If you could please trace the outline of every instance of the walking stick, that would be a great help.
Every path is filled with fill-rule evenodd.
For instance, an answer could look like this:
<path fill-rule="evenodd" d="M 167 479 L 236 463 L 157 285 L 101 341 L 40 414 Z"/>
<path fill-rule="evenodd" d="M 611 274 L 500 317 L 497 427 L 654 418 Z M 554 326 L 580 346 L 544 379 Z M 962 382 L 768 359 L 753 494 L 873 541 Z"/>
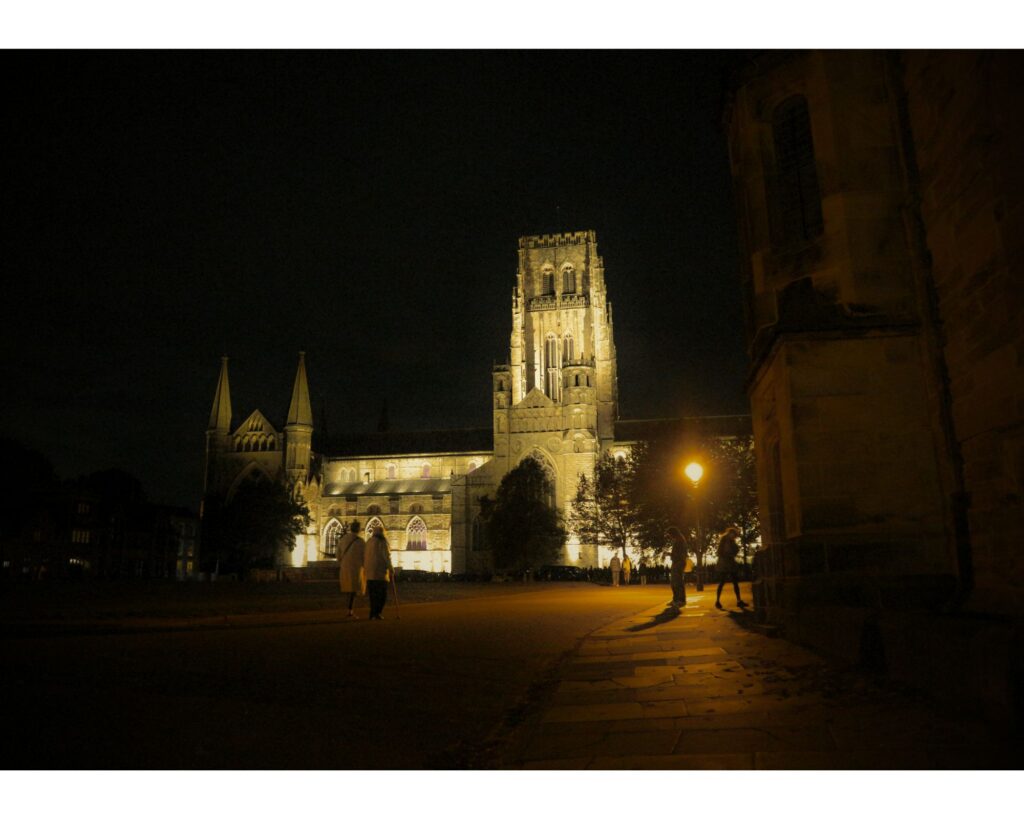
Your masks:
<path fill-rule="evenodd" d="M 401 620 L 401 605 L 398 601 L 398 586 L 394 580 L 394 569 L 391 569 L 391 588 L 394 592 L 394 619 Z"/>

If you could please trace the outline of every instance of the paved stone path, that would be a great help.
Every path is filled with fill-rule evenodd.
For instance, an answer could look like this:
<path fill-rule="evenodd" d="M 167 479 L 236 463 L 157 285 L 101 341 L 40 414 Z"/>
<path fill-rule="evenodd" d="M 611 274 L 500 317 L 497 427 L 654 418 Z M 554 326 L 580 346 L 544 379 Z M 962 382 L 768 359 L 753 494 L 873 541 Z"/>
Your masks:
<path fill-rule="evenodd" d="M 690 592 L 688 604 L 677 617 L 658 606 L 591 633 L 548 683 L 545 704 L 530 715 L 513 735 L 501 767 L 536 769 L 965 769 L 1017 767 L 1007 740 L 982 723 L 936 707 L 918 694 L 878 683 L 860 672 L 831 667 L 817 654 L 755 630 L 752 615 L 739 609 L 720 611 L 714 608 L 714 586 L 701 593 Z M 732 590 L 725 591 L 722 604 L 734 605 Z"/>

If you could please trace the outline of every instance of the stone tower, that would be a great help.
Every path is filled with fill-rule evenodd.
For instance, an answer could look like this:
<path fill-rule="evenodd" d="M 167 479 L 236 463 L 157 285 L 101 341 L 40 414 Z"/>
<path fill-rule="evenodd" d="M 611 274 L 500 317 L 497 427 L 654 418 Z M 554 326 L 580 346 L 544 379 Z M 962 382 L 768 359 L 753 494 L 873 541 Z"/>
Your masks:
<path fill-rule="evenodd" d="M 516 286 L 513 296 L 513 324 L 510 354 L 512 405 L 520 403 L 532 389 L 537 389 L 556 404 L 571 402 L 590 409 L 581 423 L 581 427 L 593 431 L 602 443 L 610 443 L 614 435 L 614 422 L 617 416 L 617 383 L 615 350 L 612 331 L 612 312 L 605 285 L 603 262 L 597 251 L 596 235 L 593 230 L 570 233 L 522 237 L 519 241 L 519 261 Z M 583 377 L 583 387 L 593 391 L 589 401 L 580 402 L 581 392 L 566 393 L 567 389 L 576 387 L 576 377 Z M 565 380 L 571 374 L 571 384 Z"/>

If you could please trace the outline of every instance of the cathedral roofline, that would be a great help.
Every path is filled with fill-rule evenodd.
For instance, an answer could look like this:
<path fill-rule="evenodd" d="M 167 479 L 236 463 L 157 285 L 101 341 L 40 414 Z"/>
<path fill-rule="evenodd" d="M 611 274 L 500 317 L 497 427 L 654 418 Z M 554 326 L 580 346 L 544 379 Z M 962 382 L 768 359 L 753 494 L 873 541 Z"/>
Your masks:
<path fill-rule="evenodd" d="M 323 446 L 322 455 L 329 460 L 345 459 L 363 457 L 372 458 L 384 456 L 395 456 L 412 457 L 423 455 L 452 454 L 481 454 L 493 452 L 493 429 L 489 427 L 440 430 L 356 434 L 332 436 Z"/>
<path fill-rule="evenodd" d="M 529 249 L 543 247 L 552 247 L 585 244 L 589 242 L 596 242 L 596 231 L 592 230 L 524 236 L 519 238 L 519 249 Z"/>
<path fill-rule="evenodd" d="M 382 496 L 407 495 L 448 494 L 451 490 L 451 481 L 447 479 L 410 479 L 406 480 L 389 480 L 373 481 L 366 483 L 359 482 L 351 483 L 337 483 L 326 485 L 324 492 L 324 497 L 337 497 L 351 495 L 355 496 L 378 495 Z"/>

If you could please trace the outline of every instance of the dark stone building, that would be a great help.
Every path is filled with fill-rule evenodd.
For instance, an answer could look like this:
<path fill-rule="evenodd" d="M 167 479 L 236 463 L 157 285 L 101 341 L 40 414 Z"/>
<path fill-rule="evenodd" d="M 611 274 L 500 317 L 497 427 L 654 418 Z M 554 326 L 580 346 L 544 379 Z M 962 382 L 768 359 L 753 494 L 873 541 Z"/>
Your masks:
<path fill-rule="evenodd" d="M 1023 59 L 1018 52 L 777 52 L 750 61 L 739 77 L 725 113 L 741 238 L 752 364 L 749 385 L 757 450 L 764 546 L 760 559 L 759 609 L 790 636 L 854 659 L 869 660 L 892 674 L 1003 712 L 1021 697 L 1020 622 L 1024 609 L 1024 213 L 1022 199 L 1024 126 Z"/>

